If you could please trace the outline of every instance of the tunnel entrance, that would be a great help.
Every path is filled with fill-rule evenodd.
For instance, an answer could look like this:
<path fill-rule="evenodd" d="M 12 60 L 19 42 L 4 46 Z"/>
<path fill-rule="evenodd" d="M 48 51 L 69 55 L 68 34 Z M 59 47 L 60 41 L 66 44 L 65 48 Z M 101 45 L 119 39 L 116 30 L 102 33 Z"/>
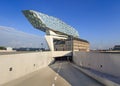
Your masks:
<path fill-rule="evenodd" d="M 61 57 L 55 57 L 55 61 L 68 61 L 72 62 L 72 56 L 65 56 Z"/>

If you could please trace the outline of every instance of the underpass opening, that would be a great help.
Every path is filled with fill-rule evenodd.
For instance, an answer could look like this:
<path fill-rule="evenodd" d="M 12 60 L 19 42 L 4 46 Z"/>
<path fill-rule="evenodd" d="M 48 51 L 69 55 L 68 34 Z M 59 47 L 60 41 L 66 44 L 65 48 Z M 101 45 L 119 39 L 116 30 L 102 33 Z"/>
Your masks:
<path fill-rule="evenodd" d="M 72 56 L 64 56 L 60 57 L 55 57 L 55 61 L 68 61 L 72 62 Z"/>

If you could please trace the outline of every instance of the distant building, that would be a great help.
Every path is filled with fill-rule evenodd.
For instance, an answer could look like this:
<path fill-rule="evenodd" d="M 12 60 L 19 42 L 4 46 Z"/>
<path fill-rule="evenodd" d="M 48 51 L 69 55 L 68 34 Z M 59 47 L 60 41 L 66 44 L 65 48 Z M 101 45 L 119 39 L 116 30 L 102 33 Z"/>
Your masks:
<path fill-rule="evenodd" d="M 9 52 L 13 51 L 13 48 L 11 47 L 6 47 L 0 46 L 0 52 Z"/>
<path fill-rule="evenodd" d="M 113 49 L 114 50 L 120 50 L 120 45 L 115 45 Z"/>
<path fill-rule="evenodd" d="M 77 38 L 73 38 L 73 39 L 62 40 L 61 42 L 61 40 L 57 41 L 54 42 L 54 47 L 55 49 L 53 50 L 58 51 L 67 51 L 71 50 L 76 51 L 89 51 L 89 42 L 85 40 Z"/>
<path fill-rule="evenodd" d="M 28 20 L 32 25 L 33 27 L 46 33 L 46 36 L 45 37 L 49 47 L 51 51 L 63 51 L 67 50 L 72 51 L 89 51 L 89 42 L 85 40 L 79 38 L 79 34 L 77 30 L 71 26 L 67 24 L 59 19 L 45 14 L 32 10 L 24 10 L 23 13 Z"/>
<path fill-rule="evenodd" d="M 73 40 L 73 51 L 89 51 L 89 42 L 86 40 L 75 38 Z"/>
<path fill-rule="evenodd" d="M 6 51 L 13 51 L 13 48 L 11 47 L 6 47 Z"/>
<path fill-rule="evenodd" d="M 19 51 L 45 51 L 45 48 L 14 48 L 14 50 Z"/>

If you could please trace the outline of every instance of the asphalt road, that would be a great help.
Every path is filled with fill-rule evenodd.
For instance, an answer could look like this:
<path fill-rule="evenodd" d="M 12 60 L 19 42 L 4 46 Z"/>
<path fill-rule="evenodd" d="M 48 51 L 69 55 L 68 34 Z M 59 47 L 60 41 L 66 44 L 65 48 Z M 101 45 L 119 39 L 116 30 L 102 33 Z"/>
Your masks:
<path fill-rule="evenodd" d="M 47 67 L 41 69 L 35 72 L 25 76 L 21 78 L 5 84 L 6 85 L 1 85 L 4 86 L 103 86 L 103 85 L 97 82 L 91 78 L 85 75 L 79 70 L 72 66 L 71 63 L 64 61 L 58 61 L 53 64 Z"/>
<path fill-rule="evenodd" d="M 105 86 L 99 83 L 93 79 L 89 77 L 84 74 L 78 69 L 76 69 L 76 68 L 72 66 L 72 64 L 66 61 L 59 61 L 54 64 L 49 66 L 62 77 L 70 84 L 72 85 L 70 86 Z"/>

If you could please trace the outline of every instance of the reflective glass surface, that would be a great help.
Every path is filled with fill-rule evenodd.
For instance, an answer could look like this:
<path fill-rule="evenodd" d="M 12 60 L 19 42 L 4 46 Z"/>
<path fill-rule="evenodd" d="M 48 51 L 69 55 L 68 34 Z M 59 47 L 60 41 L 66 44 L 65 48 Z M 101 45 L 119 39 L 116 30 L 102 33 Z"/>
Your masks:
<path fill-rule="evenodd" d="M 51 29 L 51 30 L 59 32 L 70 36 L 77 37 L 78 39 L 79 35 L 78 32 L 72 27 L 69 25 L 60 20 L 60 19 L 50 16 L 47 15 L 36 11 L 30 10 L 27 10 L 23 11 L 24 14 L 30 22 L 34 27 L 41 30 L 45 32 L 47 29 Z"/>

